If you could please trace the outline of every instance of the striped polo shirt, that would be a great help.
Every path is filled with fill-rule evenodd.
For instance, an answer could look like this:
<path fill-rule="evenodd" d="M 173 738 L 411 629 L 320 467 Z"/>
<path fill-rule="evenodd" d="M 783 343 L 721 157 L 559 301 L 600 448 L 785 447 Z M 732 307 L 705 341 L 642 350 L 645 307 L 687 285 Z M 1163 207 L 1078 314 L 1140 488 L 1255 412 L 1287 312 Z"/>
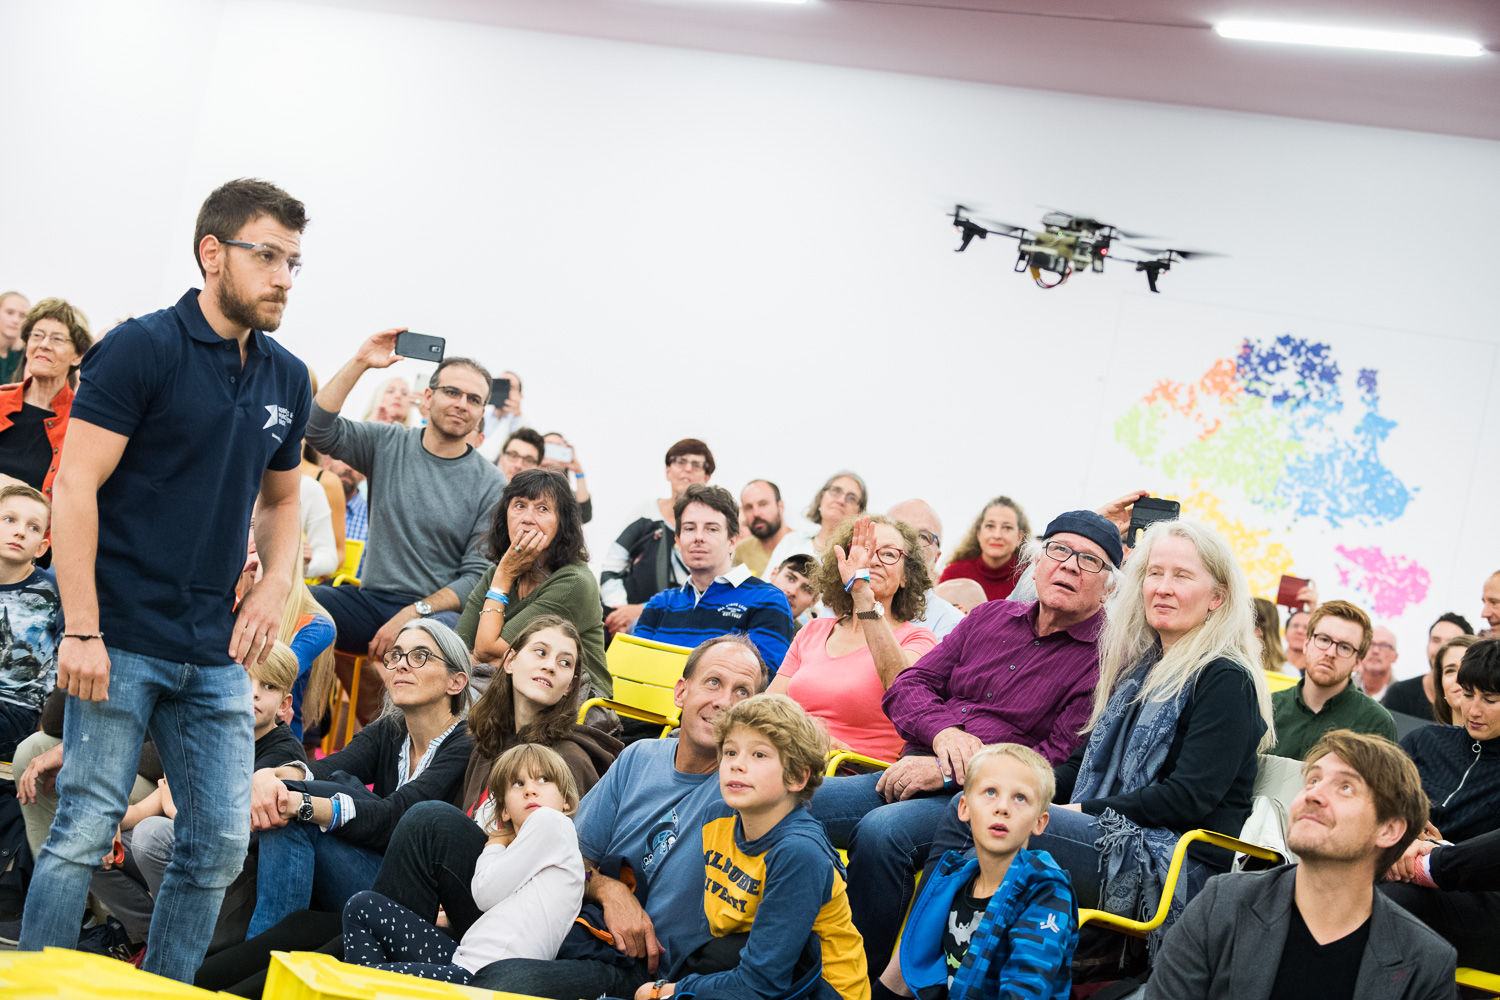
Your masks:
<path fill-rule="evenodd" d="M 748 567 L 742 564 L 719 576 L 700 594 L 690 580 L 679 587 L 660 591 L 645 604 L 632 633 L 638 637 L 692 648 L 709 639 L 733 632 L 746 633 L 759 650 L 773 677 L 788 648 L 793 632 L 790 609 L 785 596 L 779 588 L 754 576 Z"/>

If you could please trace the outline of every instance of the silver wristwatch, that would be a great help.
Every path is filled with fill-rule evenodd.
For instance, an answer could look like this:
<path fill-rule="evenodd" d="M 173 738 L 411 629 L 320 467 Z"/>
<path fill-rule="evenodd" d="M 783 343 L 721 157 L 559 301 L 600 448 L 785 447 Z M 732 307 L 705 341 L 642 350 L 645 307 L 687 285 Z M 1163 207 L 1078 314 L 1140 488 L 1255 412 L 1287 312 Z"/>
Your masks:
<path fill-rule="evenodd" d="M 871 611 L 865 612 L 855 612 L 855 617 L 864 620 L 880 620 L 884 615 L 884 610 L 883 605 L 877 602 Z"/>
<path fill-rule="evenodd" d="M 314 810 L 312 802 L 312 797 L 308 792 L 303 792 L 302 795 L 303 800 L 297 811 L 297 818 L 303 822 L 312 822 L 314 815 Z"/>
<path fill-rule="evenodd" d="M 413 607 L 417 612 L 419 616 L 426 617 L 430 616 L 433 610 L 430 604 L 424 600 L 418 600 L 413 602 Z"/>

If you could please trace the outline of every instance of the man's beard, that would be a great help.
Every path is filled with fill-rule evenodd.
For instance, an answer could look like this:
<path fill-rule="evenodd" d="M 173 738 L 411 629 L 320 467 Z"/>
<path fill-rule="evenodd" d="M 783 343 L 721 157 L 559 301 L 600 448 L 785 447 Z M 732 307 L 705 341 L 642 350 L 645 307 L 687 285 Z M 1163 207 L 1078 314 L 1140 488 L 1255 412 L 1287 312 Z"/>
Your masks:
<path fill-rule="evenodd" d="M 749 529 L 752 535 L 758 539 L 763 540 L 770 538 L 782 529 L 782 523 L 779 519 L 773 524 L 761 518 L 754 518 L 751 523 Z"/>
<path fill-rule="evenodd" d="M 270 332 L 274 332 L 280 325 L 280 314 L 262 315 L 258 308 L 260 301 L 275 301 L 284 305 L 286 301 L 285 292 L 270 300 L 248 300 L 240 296 L 234 284 L 231 271 L 226 266 L 223 280 L 219 283 L 216 303 L 221 314 L 236 326 Z"/>

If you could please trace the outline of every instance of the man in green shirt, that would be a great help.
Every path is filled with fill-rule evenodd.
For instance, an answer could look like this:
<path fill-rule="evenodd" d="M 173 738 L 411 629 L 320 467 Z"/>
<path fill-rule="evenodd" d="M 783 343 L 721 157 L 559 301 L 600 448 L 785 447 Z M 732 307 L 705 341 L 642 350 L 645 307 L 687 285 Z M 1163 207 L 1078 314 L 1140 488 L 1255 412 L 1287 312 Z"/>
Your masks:
<path fill-rule="evenodd" d="M 1370 619 L 1362 609 L 1346 601 L 1330 601 L 1315 608 L 1308 623 L 1305 654 L 1307 666 L 1302 680 L 1295 686 L 1275 693 L 1272 697 L 1277 742 L 1272 754 L 1301 760 L 1326 731 L 1345 729 L 1397 739 L 1397 728 L 1389 712 L 1351 683 L 1351 676 L 1370 650 L 1373 632 Z"/>

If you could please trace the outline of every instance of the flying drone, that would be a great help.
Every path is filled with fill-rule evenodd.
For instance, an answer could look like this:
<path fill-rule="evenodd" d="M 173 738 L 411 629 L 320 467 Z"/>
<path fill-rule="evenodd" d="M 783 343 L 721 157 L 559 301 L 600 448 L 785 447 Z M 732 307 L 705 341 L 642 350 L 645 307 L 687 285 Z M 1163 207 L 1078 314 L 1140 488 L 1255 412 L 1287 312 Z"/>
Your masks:
<path fill-rule="evenodd" d="M 991 234 L 1018 240 L 1019 244 L 1015 272 L 1029 271 L 1038 287 L 1056 288 L 1076 272 L 1089 271 L 1103 273 L 1106 258 L 1134 264 L 1136 272 L 1144 272 L 1151 292 L 1158 292 L 1157 279 L 1175 263 L 1201 257 L 1224 256 L 1216 253 L 1168 248 L 1152 248 L 1123 242 L 1118 244 L 1152 256 L 1144 258 L 1125 257 L 1111 251 L 1117 238 L 1146 239 L 1151 237 L 1125 231 L 1099 220 L 1051 209 L 1042 218 L 1042 229 L 1038 231 L 991 220 L 978 220 L 968 215 L 969 209 L 963 205 L 955 205 L 952 215 L 953 225 L 963 239 L 955 252 L 965 251 L 974 239 L 984 239 Z M 1056 276 L 1053 281 L 1043 275 Z"/>

